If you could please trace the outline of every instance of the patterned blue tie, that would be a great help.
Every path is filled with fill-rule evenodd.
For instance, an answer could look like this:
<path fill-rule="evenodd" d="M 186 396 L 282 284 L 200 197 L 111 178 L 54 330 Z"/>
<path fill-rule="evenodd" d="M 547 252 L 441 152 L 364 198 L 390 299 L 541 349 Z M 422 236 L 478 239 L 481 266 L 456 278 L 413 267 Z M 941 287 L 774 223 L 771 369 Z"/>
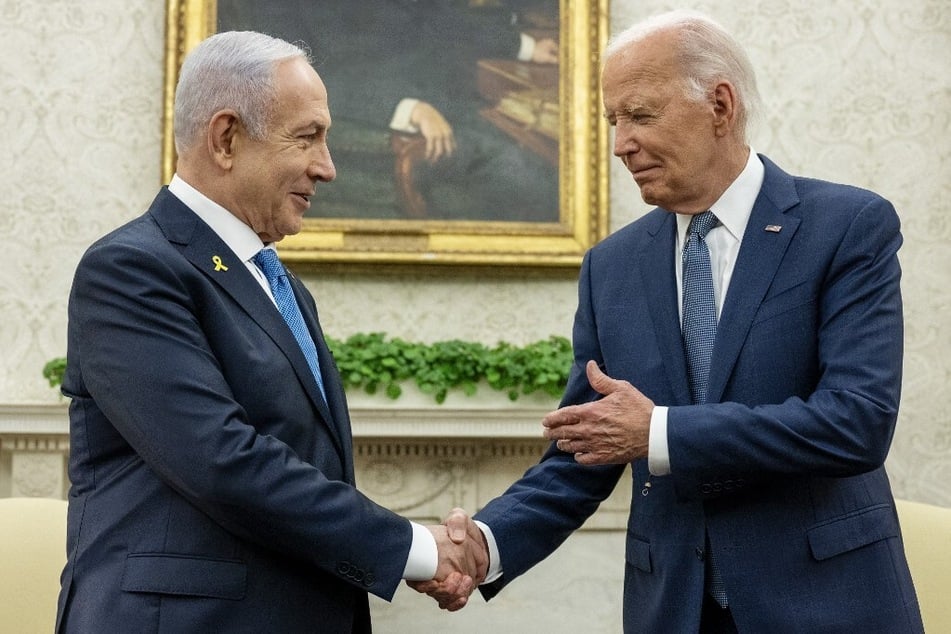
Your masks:
<path fill-rule="evenodd" d="M 689 373 L 692 402 L 699 405 L 706 402 L 707 385 L 717 326 L 714 290 L 709 252 L 705 240 L 706 235 L 719 221 L 712 212 L 707 211 L 693 217 L 688 228 L 687 239 L 682 253 L 683 289 L 683 315 L 682 328 Z"/>
<path fill-rule="evenodd" d="M 683 273 L 683 336 L 688 365 L 692 401 L 696 404 L 706 403 L 708 377 L 717 328 L 715 298 L 710 257 L 705 238 L 708 232 L 719 223 L 713 212 L 708 211 L 693 217 L 688 228 L 687 241 L 682 253 Z M 721 607 L 728 607 L 728 601 L 721 574 L 708 539 L 705 544 L 707 569 L 706 574 L 706 590 Z"/>
<path fill-rule="evenodd" d="M 286 270 L 281 263 L 275 250 L 266 248 L 258 252 L 253 259 L 256 265 L 262 270 L 268 282 L 279 311 L 301 349 L 308 364 L 316 380 L 319 389 L 326 402 L 326 396 L 318 362 L 316 347 L 304 321 L 288 279 Z"/>

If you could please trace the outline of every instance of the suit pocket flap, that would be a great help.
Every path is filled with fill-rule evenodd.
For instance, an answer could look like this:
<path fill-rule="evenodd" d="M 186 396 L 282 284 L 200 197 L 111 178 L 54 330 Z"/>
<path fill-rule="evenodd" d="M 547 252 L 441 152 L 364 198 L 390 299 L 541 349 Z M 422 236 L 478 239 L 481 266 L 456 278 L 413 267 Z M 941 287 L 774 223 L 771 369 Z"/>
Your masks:
<path fill-rule="evenodd" d="M 134 554 L 127 557 L 121 587 L 124 591 L 196 596 L 236 600 L 244 598 L 246 587 L 246 566 L 242 561 L 203 558 L 181 555 L 155 554 Z"/>
<path fill-rule="evenodd" d="M 626 557 L 628 563 L 638 569 L 648 573 L 652 572 L 650 553 L 650 546 L 649 542 L 637 539 L 630 539 L 627 546 Z"/>
<path fill-rule="evenodd" d="M 813 556 L 817 560 L 823 560 L 887 538 L 896 537 L 900 534 L 899 527 L 894 512 L 890 506 L 883 505 L 855 514 L 829 521 L 813 527 L 807 531 L 807 536 Z"/>

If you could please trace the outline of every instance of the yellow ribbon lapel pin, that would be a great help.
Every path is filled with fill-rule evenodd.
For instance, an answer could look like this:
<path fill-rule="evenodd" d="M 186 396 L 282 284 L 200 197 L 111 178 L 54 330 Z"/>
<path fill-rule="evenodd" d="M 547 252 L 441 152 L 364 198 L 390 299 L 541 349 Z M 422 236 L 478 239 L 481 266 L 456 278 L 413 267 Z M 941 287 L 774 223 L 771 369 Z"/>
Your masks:
<path fill-rule="evenodd" d="M 228 266 L 224 265 L 220 256 L 215 254 L 212 258 L 212 263 L 213 261 L 215 271 L 228 271 Z"/>

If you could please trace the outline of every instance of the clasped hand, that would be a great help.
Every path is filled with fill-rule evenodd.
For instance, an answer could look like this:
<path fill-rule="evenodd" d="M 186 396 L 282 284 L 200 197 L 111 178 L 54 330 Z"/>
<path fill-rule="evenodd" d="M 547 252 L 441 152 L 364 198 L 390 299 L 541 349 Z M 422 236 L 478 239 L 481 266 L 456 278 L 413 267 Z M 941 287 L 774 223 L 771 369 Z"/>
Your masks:
<path fill-rule="evenodd" d="M 427 527 L 435 536 L 438 553 L 438 562 L 436 574 L 432 581 L 407 581 L 407 585 L 434 598 L 442 609 L 455 612 L 465 606 L 471 594 L 485 578 L 488 570 L 489 562 L 488 549 L 481 531 L 462 509 L 454 508 L 446 518 L 443 525 Z"/>

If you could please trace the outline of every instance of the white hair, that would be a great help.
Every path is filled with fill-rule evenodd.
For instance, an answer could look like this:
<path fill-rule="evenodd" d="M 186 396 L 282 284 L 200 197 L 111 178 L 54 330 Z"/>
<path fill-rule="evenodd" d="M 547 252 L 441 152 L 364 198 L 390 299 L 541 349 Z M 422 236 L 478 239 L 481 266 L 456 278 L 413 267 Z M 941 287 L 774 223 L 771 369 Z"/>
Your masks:
<path fill-rule="evenodd" d="M 685 94 L 687 98 L 697 102 L 708 99 L 711 88 L 719 81 L 728 81 L 736 89 L 738 105 L 737 118 L 737 128 L 741 136 L 741 140 L 746 141 L 753 122 L 761 110 L 761 102 L 752 65 L 744 49 L 722 26 L 702 13 L 686 10 L 677 10 L 657 15 L 635 24 L 612 37 L 605 50 L 604 58 L 608 59 L 631 45 L 659 32 L 671 30 L 677 32 L 678 49 L 676 53 L 684 74 Z"/>
<path fill-rule="evenodd" d="M 309 52 L 300 46 L 260 33 L 248 31 L 230 31 L 216 34 L 199 43 L 184 60 L 179 74 L 174 103 L 174 136 L 176 151 L 180 153 L 199 140 L 214 113 L 224 109 L 234 109 L 253 140 L 262 139 L 266 136 L 275 101 L 274 71 L 278 63 L 288 59 L 301 58 L 310 61 Z"/>

